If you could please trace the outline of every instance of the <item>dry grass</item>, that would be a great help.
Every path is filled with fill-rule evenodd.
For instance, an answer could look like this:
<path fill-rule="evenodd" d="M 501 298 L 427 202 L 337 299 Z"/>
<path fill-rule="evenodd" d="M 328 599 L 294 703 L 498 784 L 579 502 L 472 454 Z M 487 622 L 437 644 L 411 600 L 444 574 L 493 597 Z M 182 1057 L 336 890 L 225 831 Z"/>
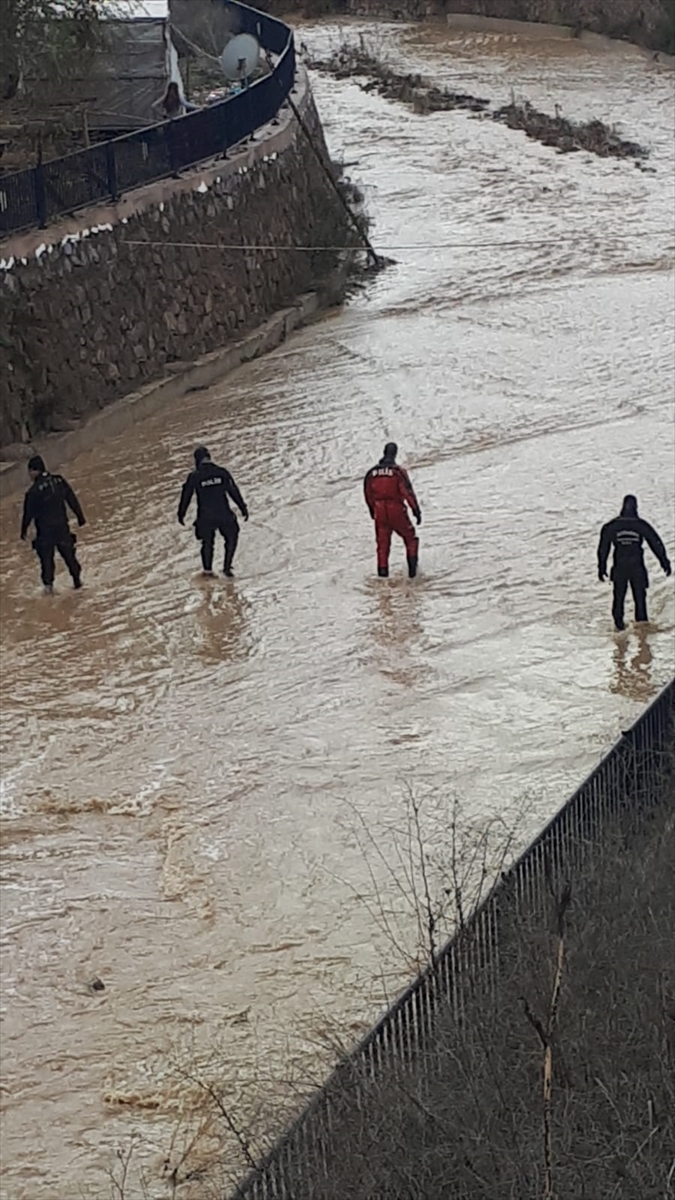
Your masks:
<path fill-rule="evenodd" d="M 393 860 L 378 861 L 378 846 L 365 822 L 355 817 L 373 869 L 372 916 L 390 936 L 391 953 L 418 961 L 441 983 L 444 967 L 437 948 L 448 927 L 456 931 L 452 999 L 437 1002 L 430 1035 L 423 1008 L 409 1009 L 399 1028 L 414 1029 L 418 1049 L 404 1056 L 391 1052 L 391 1037 L 377 1053 L 378 1070 L 370 1075 L 361 1059 L 343 1060 L 303 1132 L 295 1129 L 284 1165 L 282 1200 L 553 1200 L 675 1200 L 675 973 L 672 932 L 675 843 L 672 778 L 669 760 L 663 767 L 671 789 L 664 803 L 646 811 L 639 808 L 606 827 L 598 843 L 584 843 L 577 871 L 548 867 L 548 895 L 537 913 L 515 902 L 513 889 L 499 892 L 498 972 L 464 914 L 486 895 L 513 849 L 517 821 L 489 822 L 483 829 L 464 821 L 456 804 L 445 814 L 409 790 Z M 165 1155 L 163 1194 L 132 1170 L 134 1147 L 121 1152 L 112 1170 L 110 1199 L 222 1200 L 236 1194 L 235 1181 L 262 1160 L 266 1142 L 297 1110 L 317 1079 L 294 1079 L 270 1089 L 269 1103 L 228 1096 L 218 1082 L 218 1053 L 207 1068 L 182 1057 L 175 1069 L 193 1098 Z M 401 945 L 401 927 L 393 924 L 381 867 L 395 875 L 400 898 L 416 912 L 417 943 L 414 949 Z M 317 1059 L 342 1059 L 345 1038 L 336 1029 L 317 1051 Z M 443 851 L 434 859 L 435 821 L 445 823 Z"/>
<path fill-rule="evenodd" d="M 333 1101 L 335 1136 L 326 1179 L 316 1174 L 309 1188 L 300 1179 L 290 1194 L 297 1200 L 320 1195 L 321 1200 L 456 1197 L 460 1200 L 554 1200 L 666 1200 L 675 1194 L 675 1012 L 672 931 L 675 843 L 673 814 L 664 805 L 628 853 L 621 831 L 616 831 L 588 875 L 572 880 L 569 889 L 551 895 L 546 920 L 514 921 L 501 942 L 501 980 L 493 991 L 487 974 L 465 978 L 454 1016 L 447 1008 L 437 1016 L 434 1042 L 406 1068 L 391 1065 L 374 1084 L 352 1075 Z"/>

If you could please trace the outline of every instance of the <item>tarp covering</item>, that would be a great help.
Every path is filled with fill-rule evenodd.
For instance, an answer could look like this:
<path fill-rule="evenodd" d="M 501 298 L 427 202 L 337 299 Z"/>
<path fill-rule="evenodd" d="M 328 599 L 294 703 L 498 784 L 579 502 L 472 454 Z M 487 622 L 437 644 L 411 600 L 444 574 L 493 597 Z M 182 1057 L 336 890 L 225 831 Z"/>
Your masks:
<path fill-rule="evenodd" d="M 162 113 L 151 106 L 164 95 L 169 80 L 176 79 L 182 92 L 176 53 L 172 44 L 168 19 L 142 17 L 131 19 L 112 19 L 105 22 L 105 36 L 92 61 L 83 62 L 82 77 L 72 73 L 58 85 L 58 96 L 53 97 L 54 104 L 81 107 L 92 133 L 123 131 L 155 123 L 163 118 Z M 40 79 L 38 86 L 44 100 L 48 100 L 49 83 Z"/>
<path fill-rule="evenodd" d="M 111 9 L 111 15 L 127 19 L 147 17 L 158 18 L 169 18 L 169 0 L 112 0 Z"/>

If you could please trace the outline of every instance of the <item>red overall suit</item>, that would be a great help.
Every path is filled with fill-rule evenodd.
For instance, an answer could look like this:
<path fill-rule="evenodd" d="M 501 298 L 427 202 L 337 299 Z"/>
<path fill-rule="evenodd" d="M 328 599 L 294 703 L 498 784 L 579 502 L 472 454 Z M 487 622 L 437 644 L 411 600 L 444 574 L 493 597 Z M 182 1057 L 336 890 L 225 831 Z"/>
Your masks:
<path fill-rule="evenodd" d="M 418 523 L 421 519 L 419 504 L 406 471 L 391 460 L 383 459 L 368 472 L 364 481 L 365 500 L 371 515 L 375 522 L 378 572 L 381 576 L 387 576 L 392 533 L 396 532 L 404 541 L 408 560 L 409 573 L 412 578 L 416 574 L 419 542 L 407 512 L 406 505 L 410 507 Z"/>

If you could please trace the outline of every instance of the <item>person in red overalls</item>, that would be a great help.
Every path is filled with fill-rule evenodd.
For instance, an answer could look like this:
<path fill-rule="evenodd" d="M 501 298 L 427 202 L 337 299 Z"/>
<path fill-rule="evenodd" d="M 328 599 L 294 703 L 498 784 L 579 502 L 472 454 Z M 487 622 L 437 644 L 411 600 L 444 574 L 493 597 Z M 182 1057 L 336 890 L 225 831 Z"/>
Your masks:
<path fill-rule="evenodd" d="M 377 551 L 378 576 L 388 578 L 389 570 L 388 565 L 392 533 L 396 532 L 405 542 L 409 577 L 414 578 L 417 573 L 419 542 L 407 512 L 406 505 L 411 509 L 417 524 L 421 524 L 421 513 L 418 501 L 406 471 L 396 463 L 398 448 L 393 442 L 385 446 L 382 460 L 365 475 L 364 486 L 365 500 L 375 524 Z"/>

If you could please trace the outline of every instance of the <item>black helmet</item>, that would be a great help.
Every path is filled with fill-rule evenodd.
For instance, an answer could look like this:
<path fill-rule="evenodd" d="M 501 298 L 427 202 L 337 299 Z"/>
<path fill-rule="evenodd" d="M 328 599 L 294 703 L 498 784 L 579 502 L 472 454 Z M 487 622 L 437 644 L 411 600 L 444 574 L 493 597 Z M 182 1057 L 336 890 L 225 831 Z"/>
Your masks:
<path fill-rule="evenodd" d="M 638 515 L 637 499 L 633 494 L 629 494 L 624 497 L 622 506 L 621 517 L 636 518 Z"/>
<path fill-rule="evenodd" d="M 388 442 L 384 448 L 383 459 L 390 461 L 395 461 L 398 451 L 398 447 L 396 443 Z"/>
<path fill-rule="evenodd" d="M 206 460 L 210 460 L 210 453 L 206 447 L 199 445 L 194 452 L 194 456 L 195 464 L 197 468 Z"/>
<path fill-rule="evenodd" d="M 45 464 L 43 458 L 39 455 L 35 455 L 28 460 L 27 467 L 28 471 L 35 471 L 39 473 L 44 473 L 46 470 Z"/>

